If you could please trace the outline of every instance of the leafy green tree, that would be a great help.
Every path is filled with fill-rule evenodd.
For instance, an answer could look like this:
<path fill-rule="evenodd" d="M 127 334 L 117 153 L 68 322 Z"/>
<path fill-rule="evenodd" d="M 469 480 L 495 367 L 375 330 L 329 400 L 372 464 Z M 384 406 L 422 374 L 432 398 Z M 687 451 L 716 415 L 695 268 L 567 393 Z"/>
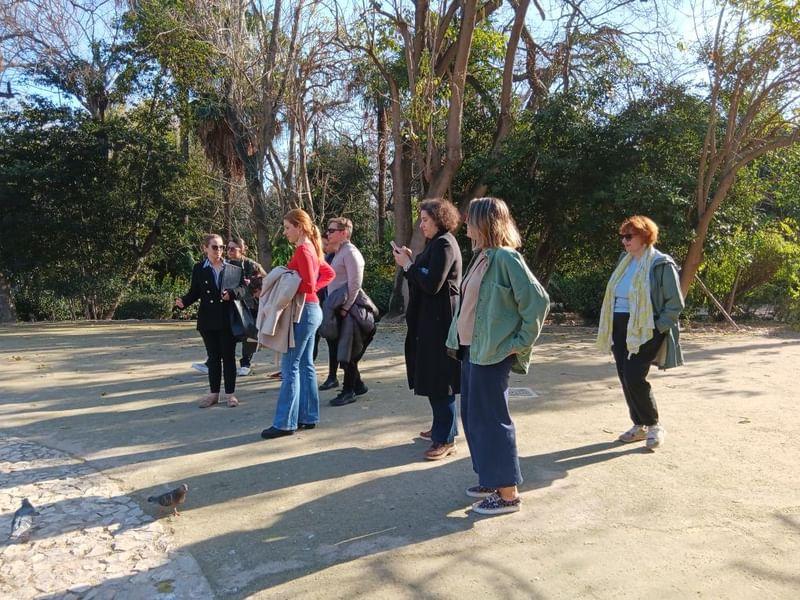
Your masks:
<path fill-rule="evenodd" d="M 205 227 L 206 223 L 198 218 L 207 211 L 211 191 L 198 180 L 198 169 L 184 164 L 170 130 L 170 114 L 153 110 L 152 104 L 123 113 L 113 112 L 100 124 L 85 112 L 66 108 L 57 108 L 43 102 L 4 116 L 0 130 L 0 153 L 6 158 L 0 166 L 0 197 L 3 205 L 2 224 L 3 235 L 0 256 L 14 285 L 32 304 L 45 290 L 69 302 L 68 317 L 83 316 L 90 319 L 111 318 L 120 301 L 150 262 L 159 258 L 156 250 L 163 244 L 172 245 L 186 237 L 191 223 Z M 34 306 L 32 317 L 41 318 L 48 314 L 37 314 Z"/>

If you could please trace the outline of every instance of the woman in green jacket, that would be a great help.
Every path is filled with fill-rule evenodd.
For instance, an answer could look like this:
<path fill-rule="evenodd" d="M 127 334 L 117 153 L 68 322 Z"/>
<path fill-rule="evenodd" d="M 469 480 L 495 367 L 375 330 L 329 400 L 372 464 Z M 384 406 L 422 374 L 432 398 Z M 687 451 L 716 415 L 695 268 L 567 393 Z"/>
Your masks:
<path fill-rule="evenodd" d="M 658 238 L 658 226 L 649 217 L 637 215 L 625 220 L 619 228 L 620 239 L 625 249 L 607 285 L 601 313 L 597 343 L 601 350 L 612 351 L 633 426 L 618 437 L 619 441 L 627 443 L 645 440 L 647 448 L 654 450 L 664 443 L 666 431 L 660 423 L 658 411 L 647 376 L 652 363 L 663 369 L 683 365 L 679 340 L 678 319 L 684 303 L 679 284 L 677 265 L 671 257 L 656 250 L 654 246 Z"/>
<path fill-rule="evenodd" d="M 505 202 L 495 198 L 479 198 L 470 202 L 467 219 L 467 236 L 472 240 L 475 253 L 461 284 L 460 307 L 451 324 L 447 344 L 461 359 L 461 419 L 479 484 L 465 490 L 468 496 L 482 499 L 473 505 L 473 511 L 479 514 L 493 515 L 519 511 L 520 503 L 517 487 L 522 481 L 517 451 L 515 427 L 508 410 L 508 384 L 510 371 L 527 373 L 533 344 L 537 339 L 549 309 L 549 297 L 516 250 L 521 244 L 521 238 Z"/>

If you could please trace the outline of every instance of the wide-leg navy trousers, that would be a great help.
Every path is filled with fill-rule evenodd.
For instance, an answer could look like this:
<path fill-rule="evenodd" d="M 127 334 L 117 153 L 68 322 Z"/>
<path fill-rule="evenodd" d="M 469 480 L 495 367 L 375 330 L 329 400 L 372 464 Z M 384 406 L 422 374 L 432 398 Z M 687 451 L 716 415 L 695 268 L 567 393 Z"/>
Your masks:
<path fill-rule="evenodd" d="M 469 347 L 462 347 L 463 356 L 461 370 L 461 419 L 472 459 L 473 469 L 478 475 L 480 486 L 495 488 L 518 485 L 523 482 L 518 457 L 515 427 L 508 410 L 508 383 L 512 362 L 516 359 L 513 355 L 494 365 L 475 365 L 469 361 Z"/>

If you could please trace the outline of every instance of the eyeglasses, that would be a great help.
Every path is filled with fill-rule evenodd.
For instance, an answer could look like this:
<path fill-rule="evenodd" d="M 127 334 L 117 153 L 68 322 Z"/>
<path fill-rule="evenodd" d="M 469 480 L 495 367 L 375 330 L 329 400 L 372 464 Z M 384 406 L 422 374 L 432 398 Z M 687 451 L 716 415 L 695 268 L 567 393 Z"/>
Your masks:
<path fill-rule="evenodd" d="M 619 236 L 621 240 L 630 241 L 638 234 L 633 234 L 629 233 L 627 234 L 620 234 Z"/>
<path fill-rule="evenodd" d="M 325 232 L 329 234 L 341 231 L 343 231 L 343 229 L 333 228 L 328 228 Z"/>
<path fill-rule="evenodd" d="M 215 251 L 220 250 L 224 250 L 225 248 L 226 247 L 222 245 L 218 245 L 212 244 L 208 246 L 208 247 Z"/>
<path fill-rule="evenodd" d="M 238 250 L 240 249 L 238 246 L 232 245 L 230 245 L 226 248 L 230 251 Z"/>

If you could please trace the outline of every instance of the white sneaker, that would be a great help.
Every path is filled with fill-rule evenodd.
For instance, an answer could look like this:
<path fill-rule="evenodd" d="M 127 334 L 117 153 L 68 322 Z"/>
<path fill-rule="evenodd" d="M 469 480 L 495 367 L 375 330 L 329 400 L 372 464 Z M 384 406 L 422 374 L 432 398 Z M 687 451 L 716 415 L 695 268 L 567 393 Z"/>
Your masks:
<path fill-rule="evenodd" d="M 648 436 L 648 430 L 647 426 L 639 425 L 633 425 L 630 429 L 620 435 L 618 438 L 619 442 L 628 443 L 645 440 Z"/>
<path fill-rule="evenodd" d="M 237 370 L 237 376 L 246 376 L 250 374 L 252 370 L 250 366 L 240 366 Z"/>
<path fill-rule="evenodd" d="M 208 374 L 208 368 L 205 363 L 192 363 L 191 368 L 203 374 Z"/>
<path fill-rule="evenodd" d="M 656 424 L 649 427 L 646 438 L 646 448 L 653 450 L 661 446 L 666 436 L 666 431 L 660 424 Z"/>

